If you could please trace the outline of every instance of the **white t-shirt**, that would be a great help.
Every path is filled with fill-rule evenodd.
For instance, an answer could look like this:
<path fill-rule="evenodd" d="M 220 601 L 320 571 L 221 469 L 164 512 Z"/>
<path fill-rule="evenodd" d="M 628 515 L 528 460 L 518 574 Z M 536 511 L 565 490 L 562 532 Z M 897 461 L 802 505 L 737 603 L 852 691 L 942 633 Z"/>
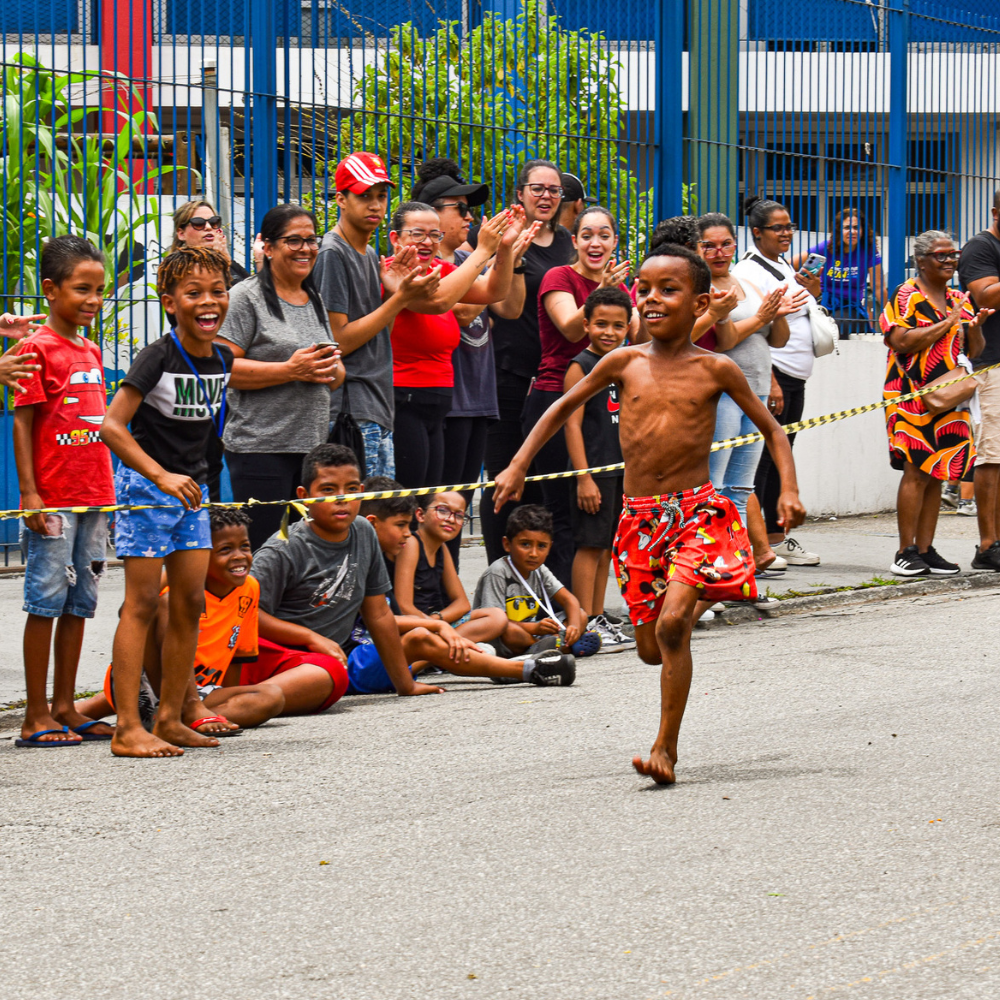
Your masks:
<path fill-rule="evenodd" d="M 781 348 L 771 348 L 772 364 L 786 374 L 806 381 L 812 373 L 815 359 L 812 344 L 812 336 L 807 307 L 802 309 L 788 315 L 789 337 L 787 344 Z M 765 296 L 781 285 L 787 285 L 789 292 L 793 293 L 801 289 L 795 279 L 795 270 L 786 261 L 765 259 L 770 266 L 786 276 L 780 279 L 751 258 L 752 253 L 764 257 L 756 250 L 750 251 L 731 268 L 731 273 L 754 284 Z"/>

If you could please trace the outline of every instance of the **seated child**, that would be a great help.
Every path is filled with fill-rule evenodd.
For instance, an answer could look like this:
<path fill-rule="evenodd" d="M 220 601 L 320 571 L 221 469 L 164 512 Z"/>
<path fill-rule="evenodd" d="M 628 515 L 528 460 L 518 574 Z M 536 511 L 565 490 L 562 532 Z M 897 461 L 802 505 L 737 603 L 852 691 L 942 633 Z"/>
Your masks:
<path fill-rule="evenodd" d="M 576 677 L 574 656 L 553 650 L 516 662 L 483 652 L 473 640 L 463 635 L 442 618 L 402 614 L 392 591 L 386 595 L 401 636 L 403 649 L 412 673 L 417 674 L 430 663 L 457 675 L 489 677 L 499 683 L 529 682 L 542 686 L 570 686 Z M 412 539 L 410 527 L 417 504 L 415 497 L 395 497 L 361 502 L 361 513 L 374 527 L 387 566 L 391 566 Z M 378 693 L 392 691 L 392 685 L 375 648 L 362 630 L 357 636 L 359 644 L 348 657 L 348 671 L 351 683 L 348 693 Z M 402 485 L 386 477 L 371 477 L 363 484 L 366 492 L 400 490 Z M 455 498 L 459 494 L 444 494 Z"/>
<path fill-rule="evenodd" d="M 337 662 L 335 681 L 330 671 L 326 707 L 348 690 L 347 656 L 358 644 L 352 633 L 359 612 L 398 695 L 441 693 L 442 689 L 414 681 L 407 664 L 396 623 L 384 596 L 392 589 L 374 530 L 367 520 L 357 517 L 360 501 L 340 500 L 304 505 L 308 515 L 285 532 L 274 533 L 255 554 L 254 573 L 260 584 L 260 656 L 252 677 L 258 681 L 274 677 L 284 657 L 298 656 L 301 663 L 317 652 Z M 341 445 L 321 444 L 304 456 L 299 499 L 345 496 L 363 490 L 357 458 L 352 450 Z"/>
<path fill-rule="evenodd" d="M 636 643 L 604 615 L 604 602 L 614 539 L 622 508 L 624 471 L 620 469 L 578 476 L 570 481 L 574 500 L 571 506 L 571 524 L 576 551 L 572 568 L 572 589 L 588 618 L 588 626 L 601 636 L 601 651 L 610 652 L 635 648 Z M 619 406 L 616 388 L 613 384 L 594 396 L 568 418 L 565 428 L 565 439 L 571 467 L 576 470 L 620 464 L 622 457 L 618 431 Z M 602 357 L 622 345 L 628 332 L 632 311 L 631 298 L 622 289 L 602 287 L 591 292 L 583 305 L 584 329 L 590 344 L 569 364 L 564 380 L 564 391 L 568 392 L 595 367 Z"/>
<path fill-rule="evenodd" d="M 387 554 L 387 562 L 392 564 L 393 590 L 401 614 L 414 617 L 438 619 L 455 626 L 457 633 L 473 642 L 491 643 L 503 633 L 507 625 L 506 615 L 499 608 L 480 608 L 470 612 L 471 606 L 455 567 L 447 543 L 459 533 L 466 517 L 466 502 L 461 493 L 445 492 L 416 498 L 417 531 L 409 537 L 397 556 Z M 362 514 L 366 516 L 368 512 L 363 502 Z"/>
<path fill-rule="evenodd" d="M 544 564 L 552 545 L 553 522 L 551 513 L 541 505 L 523 505 L 512 512 L 507 520 L 503 544 L 507 555 L 493 562 L 478 581 L 474 598 L 474 607 L 502 608 L 508 620 L 505 630 L 497 641 L 497 652 L 503 657 L 514 657 L 560 646 L 579 656 L 594 654 L 600 647 L 600 638 L 595 632 L 587 631 L 587 618 L 577 599 L 551 572 Z M 553 600 L 562 607 L 565 622 L 560 619 L 552 605 Z"/>

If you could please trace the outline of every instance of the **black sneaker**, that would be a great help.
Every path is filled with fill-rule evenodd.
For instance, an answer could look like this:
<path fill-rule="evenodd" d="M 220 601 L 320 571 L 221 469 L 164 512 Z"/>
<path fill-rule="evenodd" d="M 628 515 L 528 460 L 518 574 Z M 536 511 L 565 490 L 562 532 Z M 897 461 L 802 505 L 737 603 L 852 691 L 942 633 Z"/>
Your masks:
<path fill-rule="evenodd" d="M 930 569 L 931 575 L 950 576 L 957 575 L 960 571 L 960 566 L 946 560 L 935 550 L 933 546 L 929 546 L 927 551 L 919 554 L 919 558 L 923 560 Z"/>
<path fill-rule="evenodd" d="M 575 658 L 571 655 L 553 651 L 548 651 L 536 657 L 534 669 L 530 673 L 529 679 L 531 683 L 541 686 L 571 686 L 575 679 Z"/>
<path fill-rule="evenodd" d="M 1000 541 L 996 541 L 984 551 L 981 551 L 979 546 L 976 546 L 976 553 L 972 561 L 971 565 L 973 569 L 984 570 L 988 570 L 996 572 L 1000 572 Z"/>
<path fill-rule="evenodd" d="M 916 545 L 911 545 L 898 553 L 893 564 L 890 568 L 890 572 L 895 575 L 905 577 L 913 577 L 930 575 L 931 569 L 918 552 Z"/>

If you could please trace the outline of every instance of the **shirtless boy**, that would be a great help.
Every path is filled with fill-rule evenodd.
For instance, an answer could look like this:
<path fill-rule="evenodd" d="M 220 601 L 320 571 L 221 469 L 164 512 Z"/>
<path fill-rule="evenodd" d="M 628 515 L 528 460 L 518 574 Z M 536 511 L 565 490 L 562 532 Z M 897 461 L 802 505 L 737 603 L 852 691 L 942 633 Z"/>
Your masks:
<path fill-rule="evenodd" d="M 690 687 L 692 670 L 690 640 L 697 601 L 754 598 L 754 565 L 745 528 L 730 500 L 716 493 L 707 473 L 717 402 L 724 391 L 734 399 L 763 434 L 782 479 L 782 491 L 778 504 L 779 519 L 786 530 L 801 524 L 806 513 L 799 500 L 792 453 L 784 432 L 750 388 L 740 369 L 729 358 L 694 347 L 690 337 L 695 320 L 708 309 L 712 277 L 705 262 L 691 251 L 674 245 L 660 245 L 646 258 L 637 277 L 637 306 L 652 339 L 648 343 L 612 351 L 542 416 L 508 467 L 496 478 L 495 508 L 520 497 L 528 467 L 542 445 L 564 424 L 571 413 L 603 388 L 616 384 L 620 403 L 620 439 L 625 464 L 624 507 L 614 545 L 615 570 L 633 622 L 639 655 L 647 664 L 661 663 L 661 723 L 648 760 L 633 757 L 634 769 L 662 784 L 674 783 L 679 730 Z"/>

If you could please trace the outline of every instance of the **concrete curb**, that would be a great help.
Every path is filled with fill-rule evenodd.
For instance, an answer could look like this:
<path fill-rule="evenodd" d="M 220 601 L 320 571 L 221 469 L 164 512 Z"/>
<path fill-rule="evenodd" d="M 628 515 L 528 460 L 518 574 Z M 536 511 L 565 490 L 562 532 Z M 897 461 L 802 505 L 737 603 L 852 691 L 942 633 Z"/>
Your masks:
<path fill-rule="evenodd" d="M 824 610 L 829 608 L 886 601 L 903 598 L 967 591 L 1000 590 L 1000 573 L 980 571 L 943 579 L 923 578 L 896 585 L 879 586 L 826 593 L 781 600 L 772 610 L 761 610 L 750 605 L 734 605 L 710 622 L 698 623 L 698 629 L 710 629 L 732 625 L 753 623 L 787 616 Z"/>

